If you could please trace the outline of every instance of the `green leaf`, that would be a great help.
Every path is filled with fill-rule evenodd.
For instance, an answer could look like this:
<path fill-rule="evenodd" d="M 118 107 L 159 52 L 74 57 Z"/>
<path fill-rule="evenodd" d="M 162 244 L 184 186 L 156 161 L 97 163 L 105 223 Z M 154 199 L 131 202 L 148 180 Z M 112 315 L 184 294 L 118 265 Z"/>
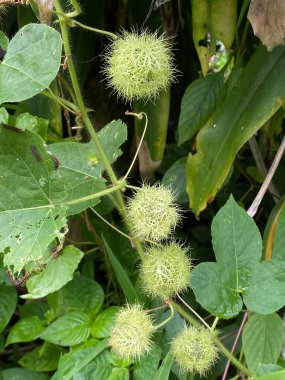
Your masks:
<path fill-rule="evenodd" d="M 271 314 L 285 305 L 285 262 L 283 261 L 273 259 L 269 261 L 260 263 L 259 265 L 252 269 L 250 280 L 244 296 L 244 302 L 249 310 L 262 314 Z"/>
<path fill-rule="evenodd" d="M 23 305 L 18 305 L 18 307 L 20 315 L 21 318 L 25 318 L 33 316 L 38 316 L 38 318 L 42 320 L 45 319 L 45 314 L 49 309 L 49 305 L 46 303 L 35 302 L 33 303 L 26 303 Z"/>
<path fill-rule="evenodd" d="M 48 87 L 58 72 L 60 65 L 62 44 L 60 35 L 55 29 L 43 24 L 29 24 L 17 32 L 13 39 L 9 43 L 5 57 L 0 66 L 0 104 L 7 102 L 18 102 L 29 98 L 39 93 Z"/>
<path fill-rule="evenodd" d="M 116 275 L 118 281 L 121 287 L 123 292 L 127 299 L 130 303 L 133 303 L 140 300 L 140 297 L 135 288 L 124 269 L 115 255 L 109 245 L 105 239 L 103 234 L 102 233 L 102 238 L 109 258 L 113 269 Z"/>
<path fill-rule="evenodd" d="M 0 30 L 0 47 L 4 50 L 6 50 L 8 46 L 9 42 L 9 39 L 8 38 L 2 30 Z"/>
<path fill-rule="evenodd" d="M 0 288 L 0 333 L 2 332 L 9 322 L 16 308 L 17 302 L 17 292 L 14 287 L 6 285 L 1 285 Z"/>
<path fill-rule="evenodd" d="M 208 75 L 204 78 L 197 79 L 188 86 L 182 98 L 181 109 L 178 126 L 179 138 L 179 145 L 181 145 L 192 137 L 207 121 L 223 99 L 225 93 L 224 76 L 223 72 L 217 73 Z"/>
<path fill-rule="evenodd" d="M 96 341 L 93 344 L 93 346 L 86 344 L 71 352 L 62 356 L 60 359 L 57 371 L 52 378 L 52 380 L 68 380 L 73 378 L 73 376 L 86 366 L 104 350 L 105 350 L 108 345 L 108 340 L 106 339 L 100 342 Z M 106 362 L 104 364 L 106 367 Z"/>
<path fill-rule="evenodd" d="M 58 160 L 60 164 L 58 171 L 64 183 L 67 194 L 65 202 L 93 194 L 106 188 L 105 181 L 102 176 L 105 169 L 104 164 L 94 143 L 91 141 L 88 143 L 62 142 L 49 145 L 49 149 L 55 156 Z M 97 134 L 105 153 L 110 163 L 115 162 L 122 152 L 119 148 L 125 141 L 127 137 L 127 127 L 121 120 L 115 120 L 108 124 Z M 91 206 L 93 206 L 99 202 L 99 198 L 94 198 L 78 204 L 70 205 L 68 212 L 69 216 L 80 212 Z"/>
<path fill-rule="evenodd" d="M 243 347 L 244 352 L 247 365 L 251 372 L 255 372 L 259 364 L 260 363 L 271 364 L 275 364 L 279 357 L 282 348 L 284 336 L 284 331 L 282 319 L 277 314 L 265 315 L 256 314 L 251 316 L 245 326 L 242 337 Z"/>
<path fill-rule="evenodd" d="M 57 315 L 66 313 L 68 311 L 75 310 L 79 310 L 84 311 L 94 317 L 102 307 L 104 299 L 104 293 L 102 287 L 96 282 L 92 280 L 82 276 L 76 274 L 72 280 L 60 290 L 49 297 L 49 303 L 54 309 Z"/>
<path fill-rule="evenodd" d="M 41 333 L 45 330 L 45 327 L 42 321 L 36 316 L 31 316 L 33 317 L 24 318 L 19 320 L 11 329 L 7 338 L 6 345 L 7 346 L 10 344 L 18 342 L 27 342 L 32 341 L 38 338 Z"/>
<path fill-rule="evenodd" d="M 111 373 L 107 380 L 129 380 L 129 373 L 128 369 L 124 368 L 113 368 Z"/>
<path fill-rule="evenodd" d="M 54 322 L 46 328 L 46 330 L 39 336 L 43 339 L 51 343 L 60 345 L 65 346 L 72 346 L 80 343 L 87 339 L 90 334 L 91 328 L 91 319 L 89 315 L 85 313 L 79 311 L 73 311 L 59 318 Z"/>
<path fill-rule="evenodd" d="M 157 345 L 151 352 L 150 354 L 143 357 L 142 358 L 134 367 L 134 373 L 133 371 L 134 380 L 140 380 L 153 379 L 157 371 L 161 356 L 161 348 Z"/>
<path fill-rule="evenodd" d="M 255 372 L 255 376 L 264 376 L 262 375 L 270 374 L 274 372 L 280 371 L 284 369 L 285 368 L 277 364 L 269 364 L 259 363 L 259 364 Z"/>
<path fill-rule="evenodd" d="M 169 376 L 172 364 L 173 364 L 173 360 L 174 360 L 170 351 L 168 353 L 162 362 L 162 363 L 155 375 L 156 376 L 152 379 L 155 380 L 164 380 L 169 378 Z"/>
<path fill-rule="evenodd" d="M 244 210 L 239 207 L 231 196 L 223 208 L 222 207 L 215 217 L 212 224 L 212 239 L 217 263 L 203 263 L 198 265 L 193 269 L 191 282 L 195 295 L 196 299 L 204 308 L 220 318 L 230 318 L 239 313 L 243 305 L 240 294 L 248 290 L 249 278 L 253 270 L 259 263 L 262 253 L 262 243 L 260 234 L 253 220 Z"/>
<path fill-rule="evenodd" d="M 260 377 L 256 377 L 255 380 L 283 380 L 285 377 L 285 370 L 283 370 L 281 371 L 275 372 L 270 374 L 266 374 L 266 375 Z"/>
<path fill-rule="evenodd" d="M 226 319 L 231 318 L 239 313 L 242 309 L 243 303 L 239 294 L 236 289 L 236 272 L 232 269 L 227 269 L 216 263 L 201 263 L 194 268 L 192 272 L 191 286 L 193 288 L 196 299 L 203 307 L 205 309 L 217 317 Z"/>
<path fill-rule="evenodd" d="M 57 369 L 59 360 L 61 356 L 65 353 L 65 350 L 59 346 L 55 345 L 46 342 L 41 346 L 37 347 L 33 350 L 29 352 L 20 359 L 18 363 L 24 368 L 40 372 L 47 372 L 52 371 Z"/>
<path fill-rule="evenodd" d="M 17 368 L 10 368 L 2 371 L 3 380 L 48 380 L 49 376 L 45 374 L 28 370 L 27 369 Z"/>
<path fill-rule="evenodd" d="M 110 331 L 114 322 L 116 318 L 116 315 L 120 309 L 121 308 L 116 306 L 112 306 L 100 313 L 93 323 L 92 325 L 91 334 L 94 338 L 105 338 L 109 336 L 110 335 Z"/>
<path fill-rule="evenodd" d="M 186 166 L 187 158 L 185 157 L 176 161 L 166 172 L 163 177 L 162 182 L 165 186 L 170 186 L 172 189 L 175 195 L 178 202 L 182 203 L 187 202 L 188 198 L 186 191 Z"/>
<path fill-rule="evenodd" d="M 285 88 L 283 84 L 285 77 L 283 69 L 285 53 L 285 46 L 277 47 L 269 54 L 264 46 L 258 48 L 241 74 L 240 79 L 221 105 L 217 108 L 213 116 L 198 134 L 196 143 L 197 151 L 196 155 L 189 154 L 187 165 L 187 190 L 190 200 L 190 206 L 195 214 L 198 214 L 207 207 L 207 202 L 213 199 L 225 180 L 238 151 L 244 144 L 279 108 L 285 100 Z"/>
<path fill-rule="evenodd" d="M 26 129 L 31 131 L 37 134 L 42 137 L 42 138 L 45 142 L 47 140 L 47 136 L 48 124 L 49 124 L 48 120 L 44 119 L 31 115 L 28 113 L 22 113 L 17 117 L 15 125 L 17 128 Z"/>
<path fill-rule="evenodd" d="M 84 256 L 83 252 L 73 246 L 69 245 L 64 248 L 59 257 L 55 259 L 51 259 L 48 263 L 45 269 L 39 274 L 34 276 L 28 280 L 26 286 L 30 294 L 22 295 L 21 298 L 30 299 L 40 298 L 45 296 L 60 289 L 67 283 L 72 280 L 74 272 L 77 268 L 79 263 Z"/>
<path fill-rule="evenodd" d="M 56 238 L 62 239 L 61 229 L 66 225 L 66 206 L 57 202 L 65 197 L 64 184 L 54 169 L 54 163 L 43 144 L 43 140 L 37 135 L 27 130 L 23 132 L 16 132 L 0 126 L 0 144 L 1 148 L 0 159 L 0 171 L 1 175 L 0 188 L 1 195 L 0 214 L 0 252 L 4 252 L 4 265 L 9 268 L 15 274 L 19 274 L 23 268 L 30 270 L 40 270 L 50 258 L 49 244 Z"/>
<path fill-rule="evenodd" d="M 109 351 L 105 350 L 96 357 L 89 363 L 77 373 L 74 375 L 73 380 L 88 380 L 93 378 L 96 379 L 105 380 L 109 379 L 109 376 L 112 372 L 112 367 L 109 360 L 110 356 L 110 355 Z"/>

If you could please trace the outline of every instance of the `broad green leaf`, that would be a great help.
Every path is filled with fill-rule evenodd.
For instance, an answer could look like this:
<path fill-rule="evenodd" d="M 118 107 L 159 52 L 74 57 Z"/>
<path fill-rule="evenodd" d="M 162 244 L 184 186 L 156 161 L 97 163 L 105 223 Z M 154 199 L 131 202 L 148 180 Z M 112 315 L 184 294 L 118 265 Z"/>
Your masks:
<path fill-rule="evenodd" d="M 112 371 L 107 380 L 129 380 L 129 373 L 128 369 L 124 368 L 113 368 Z"/>
<path fill-rule="evenodd" d="M 187 202 L 188 198 L 186 191 L 186 166 L 187 158 L 184 157 L 176 161 L 166 172 L 163 177 L 162 182 L 165 186 L 170 186 L 172 189 L 175 195 L 178 202 L 182 203 Z"/>
<path fill-rule="evenodd" d="M 34 302 L 32 303 L 26 303 L 23 305 L 18 305 L 18 307 L 20 315 L 21 318 L 25 318 L 34 316 L 38 316 L 39 319 L 44 320 L 45 318 L 45 313 L 50 309 L 48 303 Z"/>
<path fill-rule="evenodd" d="M 89 315 L 85 313 L 78 310 L 79 311 L 73 311 L 59 318 L 54 322 L 46 328 L 46 329 L 40 336 L 42 339 L 54 344 L 65 346 L 72 346 L 80 343 L 86 340 L 90 334 L 91 328 L 91 319 Z"/>
<path fill-rule="evenodd" d="M 118 367 L 128 367 L 133 364 L 135 363 L 134 359 L 130 358 L 123 359 L 118 356 L 115 352 L 111 350 L 110 352 L 109 359 L 110 362 L 113 366 Z"/>
<path fill-rule="evenodd" d="M 192 272 L 191 285 L 194 291 L 196 299 L 203 307 L 205 309 L 217 317 L 226 319 L 231 318 L 239 313 L 242 309 L 243 303 L 239 294 L 236 289 L 236 272 L 231 268 L 228 269 L 216 263 L 202 263 L 195 267 Z"/>
<path fill-rule="evenodd" d="M 0 333 L 2 332 L 9 322 L 15 310 L 17 303 L 17 293 L 14 287 L 6 285 L 0 285 Z"/>
<path fill-rule="evenodd" d="M 271 53 L 267 52 L 265 47 L 258 48 L 241 74 L 240 79 L 209 121 L 199 132 L 196 140 L 197 151 L 195 155 L 189 154 L 187 165 L 187 190 L 190 200 L 190 206 L 195 214 L 198 214 L 207 207 L 207 202 L 213 199 L 225 180 L 238 151 L 244 144 L 279 108 L 285 100 L 285 88 L 283 84 L 285 77 L 283 69 L 285 54 L 285 47 L 281 46 L 274 49 Z"/>
<path fill-rule="evenodd" d="M 157 345 L 151 352 L 150 354 L 143 357 L 141 359 L 136 365 L 135 363 L 133 375 L 134 380 L 140 380 L 153 379 L 157 371 L 161 356 L 161 348 Z"/>
<path fill-rule="evenodd" d="M 60 231 L 66 224 L 66 206 L 57 202 L 65 197 L 64 184 L 54 169 L 54 164 L 52 159 L 46 151 L 41 138 L 37 135 L 27 130 L 23 132 L 16 132 L 0 126 L 0 171 L 1 175 L 0 188 L 1 195 L 0 210 L 0 252 L 4 252 L 4 265 L 18 275 L 23 268 L 30 270 L 40 270 L 50 258 L 49 245 L 55 238 L 62 239 L 62 235 Z"/>
<path fill-rule="evenodd" d="M 27 299 L 31 299 L 40 298 L 45 296 L 60 289 L 67 283 L 72 280 L 74 272 L 77 268 L 79 263 L 84 255 L 83 252 L 73 246 L 69 245 L 64 248 L 59 257 L 55 259 L 51 258 L 47 265 L 42 272 L 28 280 L 26 285 L 29 293 L 20 297 Z"/>
<path fill-rule="evenodd" d="M 8 337 L 7 336 L 6 346 L 13 343 L 20 342 L 29 342 L 34 340 L 38 338 L 39 336 L 45 329 L 44 323 L 36 316 L 21 319 L 10 329 Z"/>
<path fill-rule="evenodd" d="M 255 372 L 255 376 L 261 376 L 283 370 L 285 368 L 277 364 L 269 364 L 259 363 L 259 364 Z"/>
<path fill-rule="evenodd" d="M 277 314 L 263 315 L 256 314 L 251 316 L 245 326 L 242 337 L 244 354 L 248 368 L 254 373 L 260 363 L 271 364 L 275 364 L 279 357 L 282 348 L 284 336 L 284 331 L 282 319 Z"/>
<path fill-rule="evenodd" d="M 285 305 L 285 262 L 277 259 L 272 259 L 272 260 L 260 263 L 259 265 L 252 269 L 251 275 L 249 281 L 248 287 L 245 292 L 244 297 L 244 302 L 249 310 L 262 314 L 270 314 L 276 311 Z"/>
<path fill-rule="evenodd" d="M 49 376 L 45 374 L 38 372 L 31 371 L 27 369 L 19 368 L 10 368 L 2 371 L 2 374 L 3 380 L 48 380 Z"/>
<path fill-rule="evenodd" d="M 153 379 L 154 380 L 164 380 L 169 378 L 169 376 L 172 364 L 173 364 L 173 357 L 170 351 L 169 351 L 165 358 L 163 360 L 161 365 L 155 375 Z"/>
<path fill-rule="evenodd" d="M 266 226 L 264 234 L 264 250 L 263 255 L 265 260 L 269 260 L 273 258 L 277 258 L 284 259 L 285 231 L 285 197 L 283 196 L 277 204 L 272 211 L 268 220 Z"/>
<path fill-rule="evenodd" d="M 281 380 L 285 379 L 285 370 L 281 370 L 283 371 L 278 371 L 270 374 L 266 374 L 266 375 L 260 377 L 256 377 L 255 380 Z"/>
<path fill-rule="evenodd" d="M 123 292 L 127 299 L 130 303 L 133 303 L 140 300 L 140 297 L 136 290 L 134 286 L 131 282 L 128 276 L 123 267 L 117 258 L 102 234 L 102 238 L 109 258 L 113 269 L 116 275 L 118 281 L 121 287 Z"/>
<path fill-rule="evenodd" d="M 222 207 L 215 217 L 212 224 L 212 232 L 213 246 L 215 254 L 218 263 L 201 263 L 193 269 L 191 282 L 195 295 L 197 301 L 207 310 L 219 317 L 224 318 L 230 318 L 239 313 L 243 304 L 240 294 L 248 291 L 249 277 L 254 269 L 259 263 L 262 253 L 262 243 L 260 234 L 253 220 L 249 217 L 245 211 L 238 206 L 231 196 L 223 208 Z"/>
<path fill-rule="evenodd" d="M 105 338 L 109 336 L 110 335 L 110 331 L 114 322 L 116 318 L 116 315 L 120 309 L 120 308 L 116 306 L 112 306 L 100 313 L 93 323 L 92 325 L 91 334 L 94 338 Z"/>
<path fill-rule="evenodd" d="M 60 359 L 57 371 L 52 378 L 52 380 L 68 380 L 73 378 L 73 376 L 86 366 L 103 351 L 107 348 L 108 344 L 108 340 L 106 339 L 99 342 L 95 342 L 93 346 L 87 344 L 74 350 L 67 354 L 63 355 Z"/>
<path fill-rule="evenodd" d="M 260 261 L 262 254 L 262 240 L 258 229 L 252 218 L 240 207 L 237 204 L 232 196 L 231 196 L 224 207 L 222 207 L 213 220 L 211 228 L 212 234 L 212 241 L 215 254 L 218 263 L 222 265 L 226 268 L 233 268 L 236 274 L 236 289 L 241 289 L 244 281 L 246 284 L 250 270 Z"/>
<path fill-rule="evenodd" d="M 40 372 L 47 372 L 52 371 L 57 369 L 59 360 L 61 356 L 66 352 L 62 347 L 45 342 L 42 346 L 38 347 L 31 351 L 30 351 L 21 358 L 18 363 L 24 368 Z"/>
<path fill-rule="evenodd" d="M 91 141 L 88 143 L 62 142 L 49 145 L 48 149 L 53 153 L 58 160 L 60 164 L 58 171 L 64 182 L 67 193 L 67 197 L 64 201 L 71 201 L 82 197 L 91 195 L 106 188 L 105 181 L 102 176 L 105 167 L 103 162 L 94 143 Z M 103 128 L 98 134 L 98 137 L 105 153 L 110 163 L 113 163 L 122 153 L 119 147 L 123 144 L 127 137 L 127 127 L 121 120 L 114 120 Z M 78 204 L 70 205 L 68 212 L 69 216 L 80 212 L 91 206 L 93 206 L 99 202 L 99 198 L 94 198 Z"/>
<path fill-rule="evenodd" d="M 92 280 L 82 276 L 76 274 L 73 279 L 73 280 L 68 283 L 56 293 L 55 293 L 49 297 L 49 303 L 54 309 L 57 315 L 66 313 L 67 311 L 78 310 L 84 311 L 94 317 L 102 307 L 104 299 L 104 293 L 102 287 L 96 282 Z"/>
<path fill-rule="evenodd" d="M 179 140 L 179 145 L 181 145 L 192 137 L 207 121 L 223 99 L 225 93 L 224 76 L 222 72 L 208 75 L 204 78 L 197 79 L 188 86 L 183 96 L 181 106 L 181 110 L 178 124 Z"/>
<path fill-rule="evenodd" d="M 77 373 L 74 375 L 73 380 L 88 380 L 94 378 L 94 379 L 107 380 L 109 379 L 109 376 L 112 372 L 112 367 L 109 360 L 110 356 L 110 352 L 106 350 L 96 357 L 89 363 Z"/>
<path fill-rule="evenodd" d="M 0 104 L 7 102 L 18 102 L 29 98 L 39 93 L 48 87 L 58 72 L 60 66 L 61 58 L 62 43 L 60 35 L 55 29 L 43 24 L 29 24 L 17 32 L 13 39 L 9 43 L 5 57 L 0 66 Z"/>

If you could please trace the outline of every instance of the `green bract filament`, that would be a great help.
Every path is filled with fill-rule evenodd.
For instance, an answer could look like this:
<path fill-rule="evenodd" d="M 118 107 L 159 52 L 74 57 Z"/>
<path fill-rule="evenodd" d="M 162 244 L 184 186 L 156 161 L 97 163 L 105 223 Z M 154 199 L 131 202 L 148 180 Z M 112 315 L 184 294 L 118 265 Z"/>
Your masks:
<path fill-rule="evenodd" d="M 140 274 L 142 287 L 146 293 L 152 297 L 158 297 L 164 299 L 168 299 L 172 296 L 184 290 L 189 286 L 190 270 L 191 265 L 189 259 L 186 254 L 186 250 L 177 244 L 172 242 L 169 245 L 150 248 L 146 253 L 142 259 L 140 269 Z"/>
<path fill-rule="evenodd" d="M 156 98 L 161 90 L 165 90 L 174 79 L 174 75 L 176 71 L 173 62 L 173 55 L 170 48 L 171 46 L 170 41 L 162 35 L 160 36 L 156 33 L 151 33 L 146 30 L 140 33 L 123 31 L 116 40 L 115 38 L 107 48 L 104 55 L 105 66 L 103 70 L 108 86 L 113 89 L 118 96 L 127 102 L 142 99 L 147 100 Z"/>
<path fill-rule="evenodd" d="M 128 305 L 120 310 L 120 311 L 117 315 L 109 340 L 109 344 L 113 351 L 122 359 L 139 359 L 144 355 L 150 352 L 153 345 L 153 343 L 151 339 L 155 329 L 151 316 L 146 313 L 138 303 L 133 305 Z"/>
<path fill-rule="evenodd" d="M 168 238 L 173 231 L 180 219 L 179 209 L 175 201 L 175 197 L 170 189 L 160 185 L 152 186 L 144 185 L 138 190 L 137 190 L 133 198 L 130 198 L 127 204 L 127 221 L 133 236 L 137 238 L 141 241 L 152 241 L 157 242 Z"/>
<path fill-rule="evenodd" d="M 214 344 L 212 338 L 212 332 L 204 328 L 198 329 L 192 326 L 185 329 L 175 337 L 171 344 L 171 349 L 174 357 L 180 366 L 182 371 L 201 375 L 205 375 L 210 369 L 217 359 L 218 355 L 218 349 Z"/>

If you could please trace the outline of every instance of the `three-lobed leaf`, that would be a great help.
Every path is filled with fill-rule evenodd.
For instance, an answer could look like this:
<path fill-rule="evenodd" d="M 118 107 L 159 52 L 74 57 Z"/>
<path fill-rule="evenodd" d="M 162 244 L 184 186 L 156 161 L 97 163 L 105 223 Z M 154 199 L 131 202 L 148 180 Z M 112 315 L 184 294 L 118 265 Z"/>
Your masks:
<path fill-rule="evenodd" d="M 260 234 L 254 222 L 243 209 L 238 206 L 231 196 L 226 204 L 218 213 L 212 222 L 212 233 L 213 245 L 217 261 L 216 263 L 201 263 L 193 269 L 191 282 L 197 301 L 208 311 L 221 318 L 231 318 L 239 313 L 244 302 L 249 310 L 262 314 L 270 314 L 282 307 L 285 303 L 285 263 L 277 258 L 267 262 L 261 262 L 262 246 Z"/>

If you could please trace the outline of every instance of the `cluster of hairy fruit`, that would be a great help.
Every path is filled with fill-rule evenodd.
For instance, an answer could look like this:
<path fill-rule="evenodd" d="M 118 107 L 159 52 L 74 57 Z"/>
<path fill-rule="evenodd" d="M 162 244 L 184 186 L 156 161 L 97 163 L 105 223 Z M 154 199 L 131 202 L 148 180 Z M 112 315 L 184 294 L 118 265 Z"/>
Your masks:
<path fill-rule="evenodd" d="M 175 228 L 181 219 L 181 213 L 175 201 L 175 197 L 170 189 L 160 185 L 150 186 L 143 184 L 127 202 L 126 213 L 126 220 L 132 236 L 142 243 L 146 248 L 141 258 L 139 274 L 143 291 L 152 298 L 158 298 L 165 302 L 188 288 L 190 279 L 191 261 L 187 254 L 187 249 L 177 242 L 172 236 Z M 103 56 L 105 65 L 103 71 L 108 86 L 122 99 L 127 102 L 135 100 L 152 100 L 158 97 L 160 92 L 167 89 L 175 79 L 176 70 L 174 66 L 170 40 L 155 33 L 150 33 L 145 30 L 139 33 L 123 31 L 117 37 L 112 39 Z M 118 313 L 111 332 L 109 342 L 111 349 L 122 359 L 138 360 L 151 351 L 154 345 L 153 338 L 155 333 L 158 328 L 155 324 L 154 318 L 138 304 L 124 306 Z M 171 343 L 171 352 L 183 371 L 201 374 L 205 374 L 216 360 L 217 356 L 217 349 L 213 342 L 213 333 L 204 328 L 199 329 L 189 326 L 179 333 Z"/>
<path fill-rule="evenodd" d="M 186 290 L 189 286 L 191 267 L 191 261 L 187 254 L 187 249 L 175 241 L 172 236 L 175 228 L 181 219 L 181 212 L 175 201 L 175 197 L 171 189 L 160 185 L 150 186 L 145 184 L 127 201 L 127 214 L 126 221 L 133 236 L 148 247 L 141 258 L 139 273 L 141 285 L 144 292 L 152 298 L 158 298 L 166 302 L 176 295 Z M 154 318 L 138 304 L 124 306 L 117 315 L 110 337 L 109 343 L 113 351 L 121 358 L 138 360 L 143 356 L 151 352 L 154 345 L 153 338 L 158 326 L 155 325 Z M 178 334 L 171 343 L 171 352 L 183 371 L 192 373 L 205 374 L 213 364 L 218 356 L 218 352 L 213 340 L 213 333 L 204 328 L 199 329 L 189 326 Z"/>

